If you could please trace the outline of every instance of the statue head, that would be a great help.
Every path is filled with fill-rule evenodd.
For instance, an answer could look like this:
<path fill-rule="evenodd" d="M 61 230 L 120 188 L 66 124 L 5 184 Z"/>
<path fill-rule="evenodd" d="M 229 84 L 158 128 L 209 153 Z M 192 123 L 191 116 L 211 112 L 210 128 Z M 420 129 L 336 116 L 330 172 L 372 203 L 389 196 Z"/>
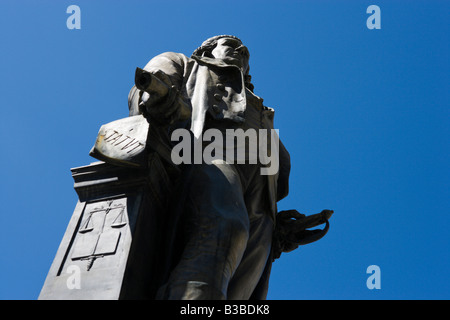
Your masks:
<path fill-rule="evenodd" d="M 201 46 L 196 49 L 193 53 L 193 55 L 202 56 L 204 52 L 209 52 L 209 53 L 216 47 L 218 39 L 229 38 L 234 39 L 242 44 L 242 42 L 238 37 L 231 35 L 219 35 L 210 38 L 204 41 Z"/>
<path fill-rule="evenodd" d="M 218 58 L 223 60 L 228 63 L 236 65 L 240 67 L 244 75 L 244 80 L 247 87 L 253 91 L 253 86 L 251 83 L 251 77 L 249 74 L 249 59 L 250 55 L 246 46 L 244 46 L 241 40 L 235 36 L 229 35 L 219 35 L 210 38 L 203 42 L 202 45 L 195 50 L 192 55 L 199 56 L 204 56 L 212 58 Z"/>

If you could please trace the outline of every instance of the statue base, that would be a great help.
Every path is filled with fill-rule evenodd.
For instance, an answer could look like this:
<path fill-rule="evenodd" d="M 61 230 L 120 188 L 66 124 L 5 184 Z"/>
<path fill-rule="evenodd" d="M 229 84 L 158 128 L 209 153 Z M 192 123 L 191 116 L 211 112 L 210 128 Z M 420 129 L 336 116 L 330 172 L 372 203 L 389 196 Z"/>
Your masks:
<path fill-rule="evenodd" d="M 171 190 L 171 181 L 166 167 L 156 153 L 149 157 L 149 169 L 144 170 L 116 166 L 103 162 L 97 162 L 90 165 L 71 169 L 79 199 L 39 297 L 43 300 L 79 300 L 155 299 L 158 288 L 163 284 L 165 271 L 163 242 L 167 207 L 167 195 Z"/>

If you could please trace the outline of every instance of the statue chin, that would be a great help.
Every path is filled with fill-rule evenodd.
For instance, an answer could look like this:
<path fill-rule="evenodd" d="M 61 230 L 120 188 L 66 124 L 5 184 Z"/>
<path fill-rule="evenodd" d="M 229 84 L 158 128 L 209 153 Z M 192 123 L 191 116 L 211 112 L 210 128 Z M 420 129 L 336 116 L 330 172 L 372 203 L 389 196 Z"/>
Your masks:
<path fill-rule="evenodd" d="M 225 63 L 230 65 L 234 65 L 242 69 L 243 69 L 243 65 L 241 59 L 230 57 L 226 57 L 222 59 Z"/>

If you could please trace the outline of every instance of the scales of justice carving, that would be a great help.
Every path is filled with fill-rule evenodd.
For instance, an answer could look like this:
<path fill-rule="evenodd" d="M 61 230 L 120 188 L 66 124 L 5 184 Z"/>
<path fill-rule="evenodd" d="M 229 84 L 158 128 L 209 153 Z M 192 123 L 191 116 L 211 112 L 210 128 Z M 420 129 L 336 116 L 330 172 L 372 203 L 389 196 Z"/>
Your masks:
<path fill-rule="evenodd" d="M 86 213 L 86 217 L 82 223 L 78 233 L 71 257 L 72 260 L 87 260 L 86 270 L 89 271 L 92 267 L 96 259 L 102 258 L 107 255 L 111 255 L 115 254 L 120 240 L 122 229 L 127 223 L 126 213 L 125 212 L 126 206 L 118 200 L 108 200 L 99 207 L 95 207 Z"/>

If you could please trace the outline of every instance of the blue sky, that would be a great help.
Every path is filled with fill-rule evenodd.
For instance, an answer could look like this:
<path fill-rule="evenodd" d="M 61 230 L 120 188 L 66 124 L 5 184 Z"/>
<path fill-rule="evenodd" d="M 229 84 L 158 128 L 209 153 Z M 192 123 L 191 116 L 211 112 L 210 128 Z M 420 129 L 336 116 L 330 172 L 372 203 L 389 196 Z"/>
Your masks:
<path fill-rule="evenodd" d="M 133 83 L 135 67 L 143 67 L 153 56 L 168 50 L 189 55 L 209 36 L 230 33 L 241 38 L 251 51 L 250 65 L 256 94 L 264 98 L 265 104 L 276 109 L 275 125 L 291 155 L 292 165 L 290 195 L 279 203 L 279 210 L 295 209 L 307 215 L 327 208 L 335 210 L 329 233 L 321 240 L 284 255 L 274 263 L 268 299 L 450 299 L 449 261 L 449 44 L 449 1 L 348 1 L 135 1 L 44 1 L 4 0 L 0 2 L 0 98 L 3 115 L 1 119 L 0 193 L 1 209 L 0 299 L 36 299 L 39 293 L 77 201 L 70 169 L 95 161 L 88 153 L 102 124 L 127 116 L 127 95 Z M 68 30 L 66 9 L 71 3 L 81 7 L 81 30 Z M 381 30 L 368 30 L 366 8 L 372 4 L 381 7 Z M 381 271 L 381 289 L 368 290 L 366 268 L 377 264 Z"/>

